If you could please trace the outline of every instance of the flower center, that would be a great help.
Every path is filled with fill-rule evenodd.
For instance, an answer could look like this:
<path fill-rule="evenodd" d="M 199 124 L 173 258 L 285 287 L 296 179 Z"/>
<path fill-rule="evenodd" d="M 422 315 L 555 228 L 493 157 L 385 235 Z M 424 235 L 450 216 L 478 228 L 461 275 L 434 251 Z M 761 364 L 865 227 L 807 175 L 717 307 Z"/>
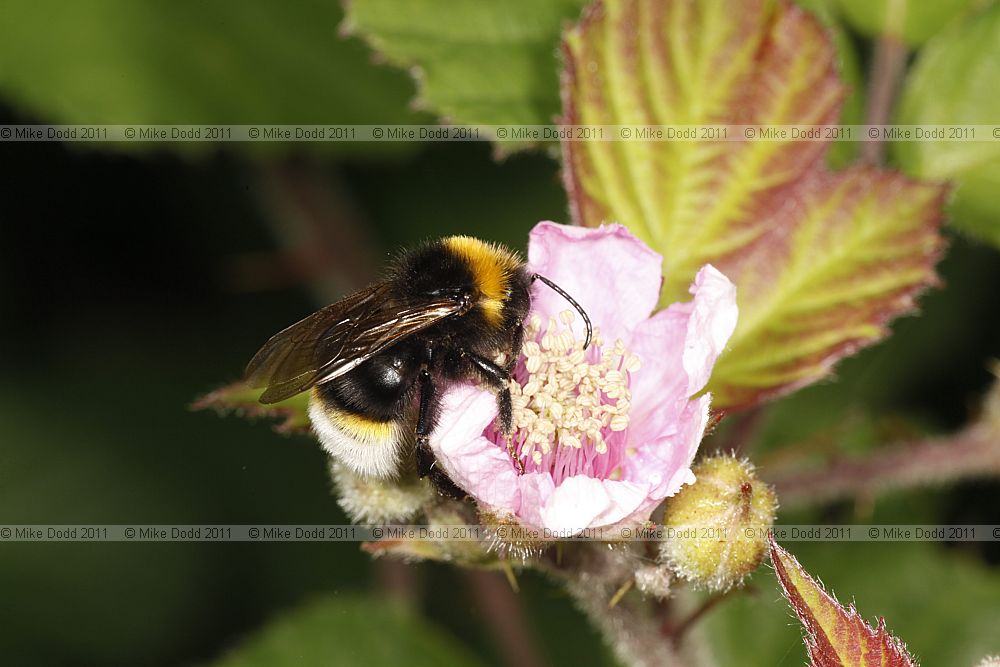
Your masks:
<path fill-rule="evenodd" d="M 595 329 L 593 343 L 586 351 L 570 329 L 576 314 L 567 310 L 550 319 L 545 329 L 539 316 L 533 315 L 526 327 L 522 361 L 518 363 L 510 384 L 513 408 L 512 450 L 521 461 L 526 472 L 549 472 L 557 485 L 565 478 L 582 474 L 600 479 L 615 478 L 621 474 L 619 466 L 624 455 L 631 400 L 630 378 L 640 367 L 640 359 L 626 350 L 623 341 L 617 340 L 609 350 L 604 350 L 600 331 Z M 506 439 L 494 430 L 492 439 L 506 449 Z"/>

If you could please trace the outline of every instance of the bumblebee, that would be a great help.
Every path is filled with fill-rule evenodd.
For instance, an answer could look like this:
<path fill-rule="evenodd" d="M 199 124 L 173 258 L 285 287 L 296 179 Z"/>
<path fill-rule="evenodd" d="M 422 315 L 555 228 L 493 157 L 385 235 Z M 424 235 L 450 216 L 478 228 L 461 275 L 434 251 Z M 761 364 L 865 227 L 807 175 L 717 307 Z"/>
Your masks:
<path fill-rule="evenodd" d="M 311 391 L 309 412 L 313 428 L 326 451 L 361 476 L 385 479 L 396 478 L 407 463 L 414 460 L 420 477 L 431 475 L 440 488 L 451 483 L 435 464 L 428 442 L 439 417 L 442 392 L 452 382 L 476 379 L 496 393 L 498 409 L 497 427 L 507 436 L 512 430 L 511 372 L 521 350 L 524 322 L 531 306 L 531 285 L 539 280 L 560 294 L 581 314 L 587 329 L 585 347 L 593 334 L 589 319 L 577 302 L 547 278 L 530 272 L 517 254 L 501 246 L 466 236 L 454 236 L 427 243 L 402 254 L 388 271 L 385 279 L 322 309 L 271 337 L 250 361 L 245 374 L 251 386 L 265 388 L 259 399 L 264 404 L 279 402 L 307 390 Z"/>

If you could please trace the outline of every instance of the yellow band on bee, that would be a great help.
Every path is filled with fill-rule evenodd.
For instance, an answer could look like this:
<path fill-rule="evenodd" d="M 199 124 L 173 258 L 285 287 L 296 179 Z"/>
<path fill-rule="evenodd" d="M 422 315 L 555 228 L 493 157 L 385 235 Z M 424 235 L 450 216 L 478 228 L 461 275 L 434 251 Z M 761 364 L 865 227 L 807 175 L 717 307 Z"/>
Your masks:
<path fill-rule="evenodd" d="M 497 325 L 502 322 L 504 304 L 509 297 L 511 277 L 521 263 L 517 256 L 505 248 L 468 236 L 452 236 L 443 240 L 444 245 L 465 259 L 472 273 L 475 284 L 480 293 L 481 299 L 478 305 L 490 323 Z"/>
<path fill-rule="evenodd" d="M 381 442 L 395 438 L 395 421 L 378 421 L 371 418 L 337 409 L 327 408 L 329 416 L 336 426 L 360 440 L 367 442 Z"/>

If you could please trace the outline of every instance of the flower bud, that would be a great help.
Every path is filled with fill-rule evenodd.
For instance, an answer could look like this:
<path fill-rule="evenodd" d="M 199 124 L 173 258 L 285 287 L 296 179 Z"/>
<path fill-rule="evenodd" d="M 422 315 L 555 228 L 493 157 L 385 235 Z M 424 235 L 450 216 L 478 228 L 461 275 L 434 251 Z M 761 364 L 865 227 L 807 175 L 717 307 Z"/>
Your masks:
<path fill-rule="evenodd" d="M 691 468 L 698 481 L 684 488 L 667 502 L 663 522 L 671 536 L 660 543 L 660 558 L 679 576 L 712 591 L 722 591 L 738 583 L 761 563 L 766 553 L 767 533 L 772 525 L 777 505 L 773 490 L 757 478 L 752 464 L 725 454 L 705 459 Z"/>
<path fill-rule="evenodd" d="M 434 499 L 435 493 L 429 479 L 420 479 L 415 475 L 396 480 L 386 480 L 360 476 L 351 470 L 335 461 L 331 461 L 330 470 L 339 504 L 351 520 L 356 523 L 390 523 L 407 521 L 416 515 L 428 503 Z"/>

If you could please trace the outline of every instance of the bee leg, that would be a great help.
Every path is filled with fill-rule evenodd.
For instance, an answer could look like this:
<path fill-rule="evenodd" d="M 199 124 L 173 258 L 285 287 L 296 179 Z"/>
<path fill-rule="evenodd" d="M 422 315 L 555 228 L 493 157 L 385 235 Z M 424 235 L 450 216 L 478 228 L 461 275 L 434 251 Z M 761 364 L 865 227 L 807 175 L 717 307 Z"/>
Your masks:
<path fill-rule="evenodd" d="M 525 470 L 523 462 L 514 450 L 512 439 L 513 423 L 512 398 L 509 386 L 510 370 L 502 367 L 478 355 L 461 350 L 460 354 L 471 362 L 480 373 L 486 382 L 497 390 L 498 417 L 500 431 L 507 439 L 508 454 L 515 463 L 520 474 L 524 474 Z"/>
<path fill-rule="evenodd" d="M 431 416 L 431 404 L 434 399 L 434 386 L 432 378 L 428 370 L 425 368 L 420 371 L 418 378 L 419 388 L 419 399 L 418 414 L 415 432 L 417 453 L 418 473 L 421 478 L 431 475 L 436 464 L 436 460 L 430 448 L 429 441 L 429 435 L 432 429 Z"/>
<path fill-rule="evenodd" d="M 455 499 L 462 499 L 467 495 L 451 480 L 438 463 L 429 444 L 429 435 L 433 428 L 432 408 L 436 399 L 434 383 L 431 375 L 425 367 L 418 376 L 419 390 L 420 394 L 416 430 L 416 461 L 419 478 L 429 477 L 436 488 L 441 495 Z"/>
<path fill-rule="evenodd" d="M 468 495 L 456 485 L 438 464 L 429 446 L 417 446 L 416 456 L 419 478 L 429 477 L 439 495 L 456 500 L 462 500 Z"/>
<path fill-rule="evenodd" d="M 431 416 L 431 405 L 434 398 L 434 387 L 433 380 L 429 371 L 425 368 L 422 368 L 418 377 L 419 387 L 419 396 L 418 417 L 416 427 L 416 434 L 418 444 L 427 442 L 432 429 Z"/>
<path fill-rule="evenodd" d="M 513 421 L 512 412 L 512 402 L 509 387 L 510 371 L 476 354 L 460 350 L 459 354 L 470 362 L 482 377 L 484 381 L 497 391 L 499 419 L 501 432 L 507 435 L 511 434 Z"/>

